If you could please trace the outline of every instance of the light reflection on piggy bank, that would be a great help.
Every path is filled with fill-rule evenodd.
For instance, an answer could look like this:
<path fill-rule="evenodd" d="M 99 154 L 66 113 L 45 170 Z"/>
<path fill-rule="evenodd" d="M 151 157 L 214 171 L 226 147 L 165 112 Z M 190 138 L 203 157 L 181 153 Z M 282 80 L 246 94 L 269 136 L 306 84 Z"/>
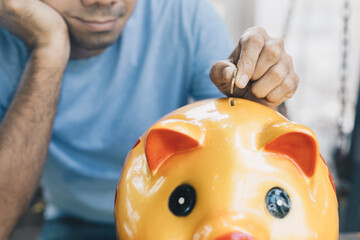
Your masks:
<path fill-rule="evenodd" d="M 228 99 L 198 101 L 179 109 L 167 115 L 150 128 L 141 138 L 128 155 L 117 191 L 117 199 L 115 203 L 115 215 L 118 237 L 122 240 L 259 240 L 333 240 L 338 239 L 338 222 L 337 201 L 330 173 L 320 155 L 316 138 L 309 128 L 289 121 L 275 111 L 256 103 L 236 98 L 235 106 L 230 106 Z"/>

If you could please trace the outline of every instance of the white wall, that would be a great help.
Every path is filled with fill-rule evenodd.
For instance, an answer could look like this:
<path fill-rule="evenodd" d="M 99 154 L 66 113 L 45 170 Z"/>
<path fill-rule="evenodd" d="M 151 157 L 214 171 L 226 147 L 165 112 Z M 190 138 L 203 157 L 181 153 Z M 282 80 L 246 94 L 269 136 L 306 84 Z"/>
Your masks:
<path fill-rule="evenodd" d="M 254 25 L 254 10 L 255 2 L 251 0 L 211 0 L 224 18 L 226 23 L 235 42 L 237 42 L 244 31 L 249 27 Z"/>

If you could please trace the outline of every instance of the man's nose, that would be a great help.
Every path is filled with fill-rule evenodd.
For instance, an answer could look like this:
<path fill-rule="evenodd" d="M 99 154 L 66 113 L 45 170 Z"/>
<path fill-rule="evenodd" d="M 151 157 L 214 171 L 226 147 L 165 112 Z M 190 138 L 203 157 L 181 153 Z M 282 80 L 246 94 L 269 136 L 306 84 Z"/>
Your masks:
<path fill-rule="evenodd" d="M 104 5 L 112 5 L 120 1 L 121 0 L 81 0 L 83 5 L 88 6 L 95 4 Z"/>

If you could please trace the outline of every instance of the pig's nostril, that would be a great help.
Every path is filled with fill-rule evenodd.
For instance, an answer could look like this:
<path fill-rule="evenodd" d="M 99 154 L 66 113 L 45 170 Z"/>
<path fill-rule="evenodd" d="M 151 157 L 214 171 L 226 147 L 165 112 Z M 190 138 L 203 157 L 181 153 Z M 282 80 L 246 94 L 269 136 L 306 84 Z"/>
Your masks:
<path fill-rule="evenodd" d="M 239 232 L 232 232 L 216 238 L 215 240 L 256 240 L 253 237 L 247 234 Z"/>

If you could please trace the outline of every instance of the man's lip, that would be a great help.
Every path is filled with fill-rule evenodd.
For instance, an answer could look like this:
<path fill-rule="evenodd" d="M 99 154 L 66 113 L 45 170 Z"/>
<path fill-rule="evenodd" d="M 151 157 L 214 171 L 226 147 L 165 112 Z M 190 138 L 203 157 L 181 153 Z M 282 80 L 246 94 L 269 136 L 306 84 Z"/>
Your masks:
<path fill-rule="evenodd" d="M 99 20 L 85 20 L 77 18 L 76 19 L 87 28 L 93 31 L 109 31 L 113 29 L 115 25 L 116 21 L 115 19 Z"/>

